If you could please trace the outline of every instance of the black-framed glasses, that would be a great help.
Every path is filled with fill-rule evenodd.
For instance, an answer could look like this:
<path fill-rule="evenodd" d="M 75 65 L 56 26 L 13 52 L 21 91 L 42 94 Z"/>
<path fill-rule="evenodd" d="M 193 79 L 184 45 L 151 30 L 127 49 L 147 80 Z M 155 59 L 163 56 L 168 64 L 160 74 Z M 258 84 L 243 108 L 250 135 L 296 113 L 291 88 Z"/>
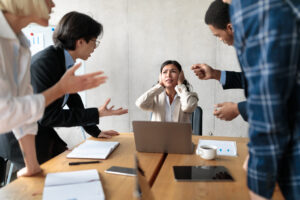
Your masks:
<path fill-rule="evenodd" d="M 96 39 L 94 40 L 90 40 L 93 41 L 94 41 L 96 46 L 95 48 L 97 48 L 100 44 L 100 40 Z"/>

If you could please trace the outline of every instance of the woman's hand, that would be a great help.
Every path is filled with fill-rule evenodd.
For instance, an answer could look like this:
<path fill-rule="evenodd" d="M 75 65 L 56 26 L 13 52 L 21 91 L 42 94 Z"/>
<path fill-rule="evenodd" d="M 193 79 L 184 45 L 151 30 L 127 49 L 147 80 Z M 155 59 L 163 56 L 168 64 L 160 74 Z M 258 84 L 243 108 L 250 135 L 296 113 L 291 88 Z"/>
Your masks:
<path fill-rule="evenodd" d="M 182 70 L 179 75 L 177 85 L 179 85 L 183 84 L 184 80 L 185 80 L 184 73 Z"/>
<path fill-rule="evenodd" d="M 160 72 L 159 77 L 159 84 L 164 87 L 165 87 L 162 81 L 162 76 Z"/>
<path fill-rule="evenodd" d="M 120 134 L 116 131 L 112 130 L 107 130 L 109 131 L 101 131 L 101 132 L 98 136 L 98 138 L 107 138 L 108 139 L 112 137 L 112 136 L 116 136 Z"/>
<path fill-rule="evenodd" d="M 98 108 L 99 116 L 100 117 L 108 116 L 117 115 L 122 115 L 128 113 L 128 109 L 123 109 L 122 107 L 115 110 L 113 110 L 114 105 L 109 108 L 107 108 L 108 105 L 111 100 L 110 98 L 106 100 L 105 104 Z"/>

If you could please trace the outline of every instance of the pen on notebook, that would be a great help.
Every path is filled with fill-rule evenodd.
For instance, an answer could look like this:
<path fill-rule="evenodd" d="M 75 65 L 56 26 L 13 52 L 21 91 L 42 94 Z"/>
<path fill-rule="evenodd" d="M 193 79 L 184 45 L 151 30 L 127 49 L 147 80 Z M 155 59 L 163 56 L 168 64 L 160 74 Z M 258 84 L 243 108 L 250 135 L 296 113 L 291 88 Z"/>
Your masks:
<path fill-rule="evenodd" d="M 70 162 L 69 165 L 75 165 L 88 164 L 101 163 L 101 161 L 86 161 L 84 162 Z"/>

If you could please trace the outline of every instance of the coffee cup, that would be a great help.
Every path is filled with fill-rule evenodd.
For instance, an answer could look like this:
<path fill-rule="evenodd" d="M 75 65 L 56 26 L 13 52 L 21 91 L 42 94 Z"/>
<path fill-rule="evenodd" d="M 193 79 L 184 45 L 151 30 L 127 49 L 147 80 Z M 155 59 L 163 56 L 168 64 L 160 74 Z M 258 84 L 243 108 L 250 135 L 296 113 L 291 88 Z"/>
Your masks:
<path fill-rule="evenodd" d="M 217 155 L 217 147 L 212 145 L 201 145 L 197 150 L 197 154 L 200 155 L 203 159 L 210 160 L 215 159 Z"/>

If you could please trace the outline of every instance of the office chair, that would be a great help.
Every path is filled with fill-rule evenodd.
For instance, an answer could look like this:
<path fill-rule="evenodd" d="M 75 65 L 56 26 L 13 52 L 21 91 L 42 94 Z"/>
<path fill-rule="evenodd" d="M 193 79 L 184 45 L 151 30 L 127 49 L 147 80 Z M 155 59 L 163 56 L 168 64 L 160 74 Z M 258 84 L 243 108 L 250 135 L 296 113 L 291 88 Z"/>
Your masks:
<path fill-rule="evenodd" d="M 197 106 L 197 107 L 192 114 L 191 118 L 193 134 L 198 135 L 202 135 L 202 118 L 203 112 L 200 106 Z"/>
<path fill-rule="evenodd" d="M 6 159 L 2 157 L 0 157 L 0 184 L 6 185 L 9 184 L 11 179 L 14 167 L 14 164 L 11 162 L 10 162 Z M 9 162 L 9 171 L 7 176 L 6 178 L 7 170 L 7 162 Z"/>
<path fill-rule="evenodd" d="M 5 185 L 6 177 L 6 172 L 7 160 L 2 157 L 0 157 L 0 184 L 2 185 L 3 182 Z"/>
<path fill-rule="evenodd" d="M 20 169 L 24 164 L 24 162 L 22 154 L 19 145 L 18 140 L 17 140 L 12 132 L 4 134 L 0 134 L 0 151 L 1 163 L 0 161 L 1 169 L 1 178 L 2 182 L 6 185 L 6 184 L 10 183 L 13 173 L 16 169 Z"/>

